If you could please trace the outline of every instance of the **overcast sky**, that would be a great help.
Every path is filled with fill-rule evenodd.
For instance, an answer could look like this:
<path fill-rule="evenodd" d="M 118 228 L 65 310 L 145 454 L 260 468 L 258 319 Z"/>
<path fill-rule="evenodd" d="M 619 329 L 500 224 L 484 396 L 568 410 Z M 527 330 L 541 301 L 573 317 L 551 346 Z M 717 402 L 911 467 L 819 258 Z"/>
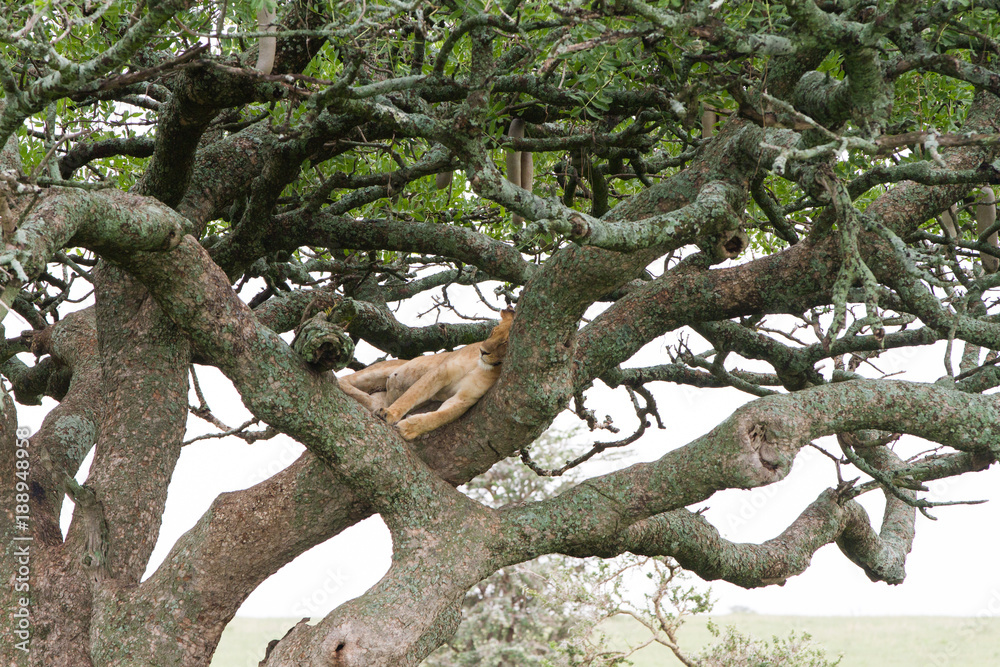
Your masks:
<path fill-rule="evenodd" d="M 719 581 L 712 584 L 717 613 L 743 607 L 759 613 L 799 615 L 936 615 L 995 616 L 1000 614 L 1000 574 L 995 556 L 1000 550 L 1000 505 L 993 501 L 984 505 L 945 507 L 934 510 L 935 522 L 918 515 L 917 534 L 907 565 L 907 580 L 900 586 L 873 583 L 832 544 L 818 551 L 809 570 L 782 586 L 748 591 Z M 319 617 L 346 600 L 359 595 L 381 577 L 390 563 L 390 537 L 382 522 L 375 516 L 304 554 L 266 581 L 239 610 L 242 616 Z M 284 436 L 250 445 L 234 438 L 201 441 L 185 447 L 171 484 L 160 538 L 149 571 L 156 568 L 179 536 L 192 527 L 219 493 L 249 487 L 289 465 L 304 449 Z M 777 536 L 824 489 L 837 484 L 833 461 L 808 447 L 798 455 L 791 474 L 780 483 L 749 491 L 729 490 L 694 508 L 709 507 L 706 516 L 728 540 L 758 542 Z M 752 396 L 730 389 L 703 390 L 660 383 L 652 387 L 668 430 L 650 429 L 625 458 L 614 462 L 594 461 L 584 471 L 590 476 L 639 461 L 653 460 L 707 432 Z M 880 372 L 890 373 L 914 368 L 900 378 L 930 382 L 943 374 L 944 344 L 925 349 L 890 352 L 876 362 Z M 250 419 L 231 384 L 215 369 L 198 367 L 199 378 L 215 414 L 231 427 Z M 1000 487 L 1000 470 L 994 470 L 930 484 L 932 500 L 990 499 L 992 490 Z M 599 419 L 610 413 L 624 434 L 637 423 L 625 390 L 611 391 L 599 382 L 586 394 Z M 667 339 L 660 339 L 646 346 L 628 365 L 665 363 Z M 42 407 L 18 406 L 21 421 L 34 429 L 54 403 L 47 399 Z M 880 494 L 870 493 L 860 499 L 878 527 L 884 503 Z M 896 448 L 905 457 L 929 448 L 930 444 L 909 437 Z M 207 423 L 191 416 L 188 437 L 213 430 Z M 410 324 L 428 324 L 429 318 L 417 322 L 411 308 L 398 316 Z M 580 442 L 608 439 L 607 433 L 588 434 L 584 427 Z M 578 421 L 563 414 L 556 423 L 566 430 Z M 374 353 L 360 345 L 359 358 L 368 361 Z M 23 323 L 6 320 L 8 331 L 19 331 Z M 706 348 L 692 335 L 691 346 L 696 352 Z M 834 441 L 818 441 L 830 451 L 837 452 Z M 863 374 L 877 376 L 875 369 L 862 367 Z"/>

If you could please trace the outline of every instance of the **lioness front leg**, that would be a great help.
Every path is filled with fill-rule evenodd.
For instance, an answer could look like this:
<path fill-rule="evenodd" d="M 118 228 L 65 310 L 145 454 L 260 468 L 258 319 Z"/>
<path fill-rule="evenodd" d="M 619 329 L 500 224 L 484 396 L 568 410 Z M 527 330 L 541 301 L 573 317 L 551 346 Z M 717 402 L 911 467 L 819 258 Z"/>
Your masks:
<path fill-rule="evenodd" d="M 411 416 L 398 422 L 396 426 L 402 437 L 407 440 L 411 440 L 456 420 L 475 404 L 479 396 L 464 395 L 460 393 L 450 398 L 441 405 L 437 411 Z"/>

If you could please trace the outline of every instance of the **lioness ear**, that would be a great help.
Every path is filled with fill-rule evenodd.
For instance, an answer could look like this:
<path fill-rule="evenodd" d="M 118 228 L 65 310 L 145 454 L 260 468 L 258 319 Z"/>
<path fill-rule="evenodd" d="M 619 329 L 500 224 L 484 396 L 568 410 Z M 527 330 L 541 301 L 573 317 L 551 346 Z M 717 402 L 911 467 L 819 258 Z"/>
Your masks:
<path fill-rule="evenodd" d="M 504 309 L 501 314 L 502 321 L 508 321 L 514 319 L 514 310 L 510 309 Z"/>

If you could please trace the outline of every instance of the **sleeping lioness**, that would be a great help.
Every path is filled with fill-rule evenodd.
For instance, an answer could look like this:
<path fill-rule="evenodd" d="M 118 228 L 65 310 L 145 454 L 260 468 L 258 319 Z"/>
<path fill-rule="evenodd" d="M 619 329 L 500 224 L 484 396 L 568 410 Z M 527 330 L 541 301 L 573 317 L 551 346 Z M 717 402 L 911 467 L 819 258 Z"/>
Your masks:
<path fill-rule="evenodd" d="M 393 360 L 376 363 L 362 370 L 339 379 L 339 387 L 370 410 L 384 417 L 389 424 L 395 424 L 404 439 L 409 440 L 454 421 L 476 403 L 496 381 L 499 376 L 501 363 L 506 354 L 510 327 L 514 317 L 513 310 L 503 310 L 500 322 L 485 341 L 469 345 L 454 351 L 428 355 L 409 360 Z M 405 417 L 408 413 L 430 401 L 444 401 L 437 410 Z"/>

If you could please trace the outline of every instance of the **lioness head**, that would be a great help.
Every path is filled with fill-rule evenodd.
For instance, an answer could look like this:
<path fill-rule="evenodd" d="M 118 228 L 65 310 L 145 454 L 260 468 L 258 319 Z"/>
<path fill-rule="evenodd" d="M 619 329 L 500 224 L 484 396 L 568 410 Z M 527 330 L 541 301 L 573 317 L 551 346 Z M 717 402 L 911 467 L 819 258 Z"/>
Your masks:
<path fill-rule="evenodd" d="M 514 311 L 506 308 L 501 314 L 501 321 L 492 331 L 489 337 L 481 343 L 479 365 L 486 370 L 493 369 L 501 364 L 507 352 L 509 333 L 514 317 Z"/>

